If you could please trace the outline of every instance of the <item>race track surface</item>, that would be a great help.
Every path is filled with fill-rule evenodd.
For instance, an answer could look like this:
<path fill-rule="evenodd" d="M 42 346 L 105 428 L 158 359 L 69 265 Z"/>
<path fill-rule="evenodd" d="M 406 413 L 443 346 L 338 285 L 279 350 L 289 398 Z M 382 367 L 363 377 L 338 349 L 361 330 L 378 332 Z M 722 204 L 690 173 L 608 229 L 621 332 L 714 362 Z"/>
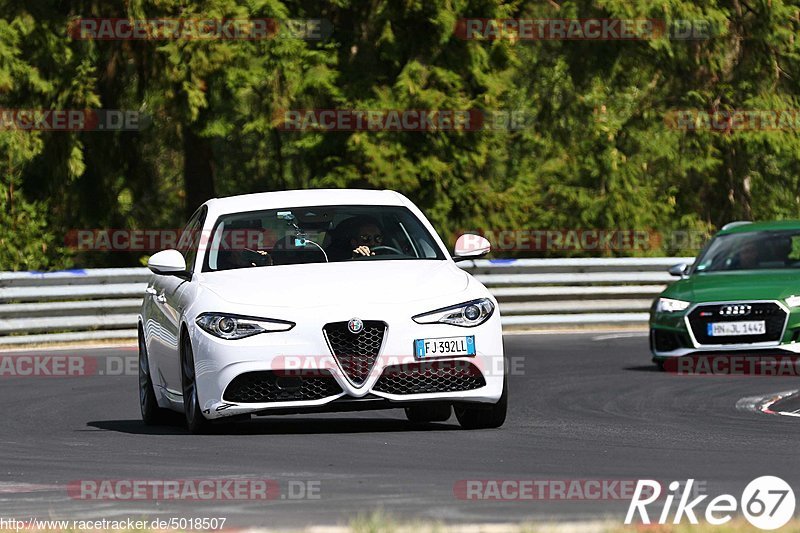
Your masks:
<path fill-rule="evenodd" d="M 146 428 L 139 419 L 136 375 L 75 377 L 0 377 L 0 395 L 5 421 L 0 432 L 0 517 L 57 517 L 83 519 L 134 517 L 227 517 L 227 526 L 298 526 L 345 523 L 357 516 L 379 509 L 402 519 L 423 518 L 454 522 L 499 522 L 603 517 L 622 522 L 629 501 L 470 501 L 456 498 L 453 487 L 461 480 L 632 480 L 650 478 L 663 481 L 697 479 L 709 494 L 738 493 L 756 476 L 777 475 L 795 485 L 800 478 L 800 462 L 796 457 L 800 420 L 736 410 L 738 399 L 795 388 L 795 379 L 774 377 L 680 376 L 657 372 L 649 359 L 645 335 L 616 338 L 586 333 L 567 335 L 507 335 L 506 353 L 522 369 L 510 377 L 510 415 L 501 430 L 462 431 L 453 417 L 448 423 L 416 425 L 407 422 L 401 410 L 285 417 L 263 417 L 237 424 L 223 434 L 191 436 L 180 425 Z M 68 493 L 69 483 L 81 480 L 243 478 L 275 479 L 285 497 L 290 482 L 311 482 L 319 487 L 319 499 L 252 501 L 134 501 L 84 500 Z M 124 357 L 135 360 L 133 348 L 59 351 L 72 355 Z"/>

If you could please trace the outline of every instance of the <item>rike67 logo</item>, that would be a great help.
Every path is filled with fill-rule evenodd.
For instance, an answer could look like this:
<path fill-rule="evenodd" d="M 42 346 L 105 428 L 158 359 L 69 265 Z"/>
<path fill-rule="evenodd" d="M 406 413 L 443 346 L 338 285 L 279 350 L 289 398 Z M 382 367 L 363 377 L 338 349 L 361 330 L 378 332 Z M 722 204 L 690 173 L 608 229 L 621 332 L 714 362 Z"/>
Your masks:
<path fill-rule="evenodd" d="M 753 480 L 747 485 L 738 501 L 733 495 L 725 494 L 717 496 L 706 503 L 704 515 L 705 521 L 711 525 L 722 525 L 730 521 L 735 513 L 740 510 L 750 524 L 762 530 L 773 530 L 784 526 L 793 516 L 796 504 L 795 496 L 791 487 L 783 479 L 773 476 L 763 476 Z M 697 515 L 708 495 L 701 495 L 691 500 L 694 479 L 688 479 L 682 491 L 679 481 L 673 481 L 669 485 L 657 523 L 663 525 L 669 523 L 674 501 L 677 494 L 679 499 L 670 523 L 679 525 L 684 519 L 695 526 L 699 523 Z M 652 524 L 647 506 L 662 498 L 662 487 L 659 482 L 652 480 L 638 480 L 625 520 L 625 524 L 631 524 L 638 513 L 641 524 Z"/>

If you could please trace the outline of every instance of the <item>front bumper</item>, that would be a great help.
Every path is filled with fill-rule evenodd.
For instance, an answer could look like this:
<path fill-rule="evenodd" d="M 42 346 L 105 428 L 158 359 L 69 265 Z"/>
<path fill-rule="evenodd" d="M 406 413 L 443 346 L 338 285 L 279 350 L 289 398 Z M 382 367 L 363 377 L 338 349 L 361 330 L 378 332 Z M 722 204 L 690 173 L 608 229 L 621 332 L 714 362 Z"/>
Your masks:
<path fill-rule="evenodd" d="M 789 354 L 800 353 L 800 308 L 787 308 L 784 303 L 777 300 L 749 300 L 744 301 L 706 302 L 692 304 L 686 311 L 677 313 L 658 313 L 652 309 L 650 319 L 650 348 L 654 361 L 663 361 L 671 358 L 702 354 L 752 353 L 756 354 L 771 353 L 782 353 Z M 768 325 L 767 332 L 764 339 L 754 336 L 752 341 L 744 337 L 713 339 L 703 334 L 702 328 L 707 325 L 704 321 L 748 320 L 753 318 L 765 319 Z M 767 310 L 771 308 L 772 316 L 720 316 L 717 311 L 723 306 L 739 306 L 742 305 Z M 698 316 L 701 311 L 707 311 L 708 317 L 704 319 Z"/>
<path fill-rule="evenodd" d="M 352 315 L 332 314 L 323 321 L 304 321 L 288 332 L 262 334 L 240 340 L 228 341 L 211 336 L 197 327 L 190 328 L 194 349 L 198 397 L 205 416 L 210 419 L 247 414 L 260 414 L 354 410 L 409 406 L 416 403 L 438 401 L 496 403 L 503 392 L 504 362 L 500 314 L 496 312 L 486 323 L 474 328 L 464 328 L 443 324 L 420 325 L 407 318 L 397 316 L 384 320 L 387 325 L 381 349 L 372 369 L 361 385 L 356 383 L 346 375 L 331 352 L 322 331 L 326 323 L 349 320 Z M 283 401 L 280 394 L 270 401 L 251 402 L 231 401 L 231 383 L 251 373 L 269 378 L 271 387 L 276 379 L 296 387 L 298 379 L 309 377 L 307 399 Z M 414 340 L 422 338 L 441 338 L 467 335 L 475 337 L 476 356 L 432 360 L 424 364 L 434 364 L 432 373 L 415 373 L 410 380 L 401 373 L 414 368 L 421 363 L 414 356 Z M 451 368 L 469 368 L 480 376 L 480 383 L 472 382 L 470 390 L 450 390 L 445 386 L 426 392 L 419 391 L 427 376 L 441 380 L 454 372 Z M 395 378 L 392 386 L 388 386 L 387 376 Z M 239 394 L 239 398 L 258 397 Z M 375 318 L 362 316 L 365 321 Z"/>

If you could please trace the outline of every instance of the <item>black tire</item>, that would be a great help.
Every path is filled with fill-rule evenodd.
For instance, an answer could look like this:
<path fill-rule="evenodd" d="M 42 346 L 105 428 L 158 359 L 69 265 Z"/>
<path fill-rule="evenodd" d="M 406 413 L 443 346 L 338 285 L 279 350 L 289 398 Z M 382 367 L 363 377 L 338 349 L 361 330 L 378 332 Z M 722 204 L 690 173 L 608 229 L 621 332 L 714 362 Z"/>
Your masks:
<path fill-rule="evenodd" d="M 191 341 L 187 333 L 183 333 L 181 341 L 181 375 L 184 409 L 187 428 L 192 434 L 201 434 L 208 433 L 211 428 L 211 423 L 202 413 L 198 398 L 195 374 L 195 366 Z"/>
<path fill-rule="evenodd" d="M 462 428 L 467 430 L 478 429 L 491 429 L 501 427 L 504 423 L 506 418 L 508 399 L 508 392 L 507 377 L 504 377 L 502 394 L 498 402 L 490 405 L 472 404 L 460 404 L 454 405 L 454 410 L 457 418 Z"/>
<path fill-rule="evenodd" d="M 170 413 L 165 409 L 159 407 L 156 398 L 150 373 L 149 364 L 146 347 L 142 330 L 139 328 L 138 338 L 139 354 L 139 401 L 141 414 L 143 422 L 147 425 L 158 425 L 167 423 Z"/>
<path fill-rule="evenodd" d="M 405 413 L 408 420 L 415 423 L 442 422 L 446 421 L 451 417 L 452 411 L 451 405 L 446 403 L 433 403 L 429 405 L 409 407 L 405 408 Z"/>

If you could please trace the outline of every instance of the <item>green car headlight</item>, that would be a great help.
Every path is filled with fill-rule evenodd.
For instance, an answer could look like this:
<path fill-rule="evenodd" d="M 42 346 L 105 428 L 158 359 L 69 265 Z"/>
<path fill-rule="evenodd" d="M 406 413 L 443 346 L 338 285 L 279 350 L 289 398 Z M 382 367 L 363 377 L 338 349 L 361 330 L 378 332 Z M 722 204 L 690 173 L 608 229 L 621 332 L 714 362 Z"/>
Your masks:
<path fill-rule="evenodd" d="M 786 305 L 791 308 L 794 307 L 800 306 L 800 296 L 796 295 L 792 295 L 794 296 L 787 297 L 785 300 Z"/>
<path fill-rule="evenodd" d="M 664 298 L 659 298 L 656 307 L 656 312 L 663 312 L 667 313 L 678 312 L 686 310 L 692 303 L 676 299 Z"/>

